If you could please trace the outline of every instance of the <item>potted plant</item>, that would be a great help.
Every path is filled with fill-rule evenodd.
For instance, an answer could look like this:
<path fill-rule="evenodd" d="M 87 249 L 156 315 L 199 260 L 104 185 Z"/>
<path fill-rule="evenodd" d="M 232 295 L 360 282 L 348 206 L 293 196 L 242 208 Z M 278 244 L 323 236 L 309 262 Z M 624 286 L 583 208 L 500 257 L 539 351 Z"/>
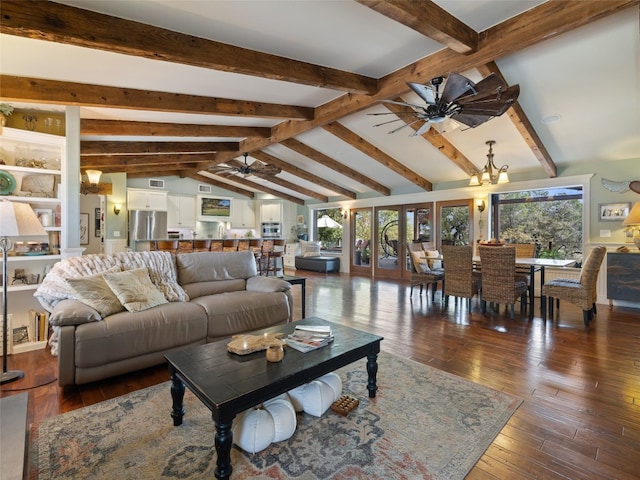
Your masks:
<path fill-rule="evenodd" d="M 5 126 L 7 118 L 5 117 L 11 116 L 14 110 L 13 106 L 10 105 L 5 103 L 0 103 L 0 126 Z"/>
<path fill-rule="evenodd" d="M 369 264 L 370 260 L 370 248 L 369 246 L 365 246 L 362 251 L 361 258 L 362 264 L 366 264 L 365 265 Z"/>

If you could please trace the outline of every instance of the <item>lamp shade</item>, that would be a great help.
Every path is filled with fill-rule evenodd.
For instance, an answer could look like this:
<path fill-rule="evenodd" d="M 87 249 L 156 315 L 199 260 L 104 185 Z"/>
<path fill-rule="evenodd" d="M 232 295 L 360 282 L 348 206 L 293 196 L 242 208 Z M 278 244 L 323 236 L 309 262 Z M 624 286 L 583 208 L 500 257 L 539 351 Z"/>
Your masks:
<path fill-rule="evenodd" d="M 29 236 L 38 236 L 47 234 L 30 205 L 25 203 L 13 202 L 5 199 L 0 202 L 0 237 Z"/>
<path fill-rule="evenodd" d="M 627 216 L 624 220 L 622 224 L 625 225 L 640 225 L 640 202 L 636 202 L 631 210 Z"/>
<path fill-rule="evenodd" d="M 86 173 L 90 184 L 94 185 L 98 185 L 102 172 L 98 170 L 86 170 Z"/>

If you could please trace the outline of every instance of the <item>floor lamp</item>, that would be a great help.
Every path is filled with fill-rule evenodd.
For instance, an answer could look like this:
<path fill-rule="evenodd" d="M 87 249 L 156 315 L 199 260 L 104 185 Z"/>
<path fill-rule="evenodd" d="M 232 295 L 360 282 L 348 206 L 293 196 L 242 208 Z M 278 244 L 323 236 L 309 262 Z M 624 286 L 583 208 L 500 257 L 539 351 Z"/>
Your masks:
<path fill-rule="evenodd" d="M 8 319 L 7 296 L 8 285 L 7 266 L 7 253 L 12 247 L 12 243 L 9 237 L 40 236 L 47 234 L 34 212 L 29 204 L 14 202 L 4 199 L 0 203 L 0 249 L 2 253 L 3 268 L 2 285 L 3 289 L 2 306 L 3 329 L 2 333 L 3 359 L 3 371 L 0 377 L 0 384 L 4 384 L 24 377 L 24 372 L 17 370 L 8 371 L 7 367 L 8 361 Z"/>

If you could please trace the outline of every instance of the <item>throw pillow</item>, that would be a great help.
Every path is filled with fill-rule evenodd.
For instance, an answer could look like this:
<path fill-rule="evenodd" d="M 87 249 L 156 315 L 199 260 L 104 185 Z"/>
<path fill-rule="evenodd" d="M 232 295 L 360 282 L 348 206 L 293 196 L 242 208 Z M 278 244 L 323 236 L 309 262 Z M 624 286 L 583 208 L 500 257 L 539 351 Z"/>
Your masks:
<path fill-rule="evenodd" d="M 117 273 L 105 274 L 103 276 L 108 285 L 123 306 L 130 312 L 137 312 L 151 308 L 168 302 L 162 293 L 151 282 L 147 268 L 140 268 Z"/>
<path fill-rule="evenodd" d="M 422 252 L 411 252 L 412 261 L 414 265 L 414 269 L 415 269 L 417 273 L 426 273 L 430 271 L 430 269 L 426 258 Z"/>
<path fill-rule="evenodd" d="M 77 299 L 81 302 L 95 309 L 100 315 L 103 318 L 123 310 L 123 306 L 117 297 L 110 288 L 103 277 L 103 273 L 82 278 L 67 278 L 66 281 L 73 290 Z"/>
<path fill-rule="evenodd" d="M 442 261 L 440 258 L 440 252 L 437 250 L 433 250 L 431 251 L 426 251 L 427 258 L 429 267 L 432 269 L 441 269 L 442 267 Z"/>
<path fill-rule="evenodd" d="M 321 256 L 320 250 L 321 246 L 320 242 L 316 241 L 301 241 L 301 253 L 303 257 L 308 257 Z"/>

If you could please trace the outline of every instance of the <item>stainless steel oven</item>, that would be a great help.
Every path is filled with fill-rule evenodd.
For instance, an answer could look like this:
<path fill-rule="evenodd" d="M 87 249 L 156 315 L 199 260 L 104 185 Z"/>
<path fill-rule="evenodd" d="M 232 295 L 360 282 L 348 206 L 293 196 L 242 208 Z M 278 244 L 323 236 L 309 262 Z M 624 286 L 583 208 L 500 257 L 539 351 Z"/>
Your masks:
<path fill-rule="evenodd" d="M 282 238 L 282 227 L 281 223 L 277 222 L 262 222 L 261 227 L 261 238 Z"/>

